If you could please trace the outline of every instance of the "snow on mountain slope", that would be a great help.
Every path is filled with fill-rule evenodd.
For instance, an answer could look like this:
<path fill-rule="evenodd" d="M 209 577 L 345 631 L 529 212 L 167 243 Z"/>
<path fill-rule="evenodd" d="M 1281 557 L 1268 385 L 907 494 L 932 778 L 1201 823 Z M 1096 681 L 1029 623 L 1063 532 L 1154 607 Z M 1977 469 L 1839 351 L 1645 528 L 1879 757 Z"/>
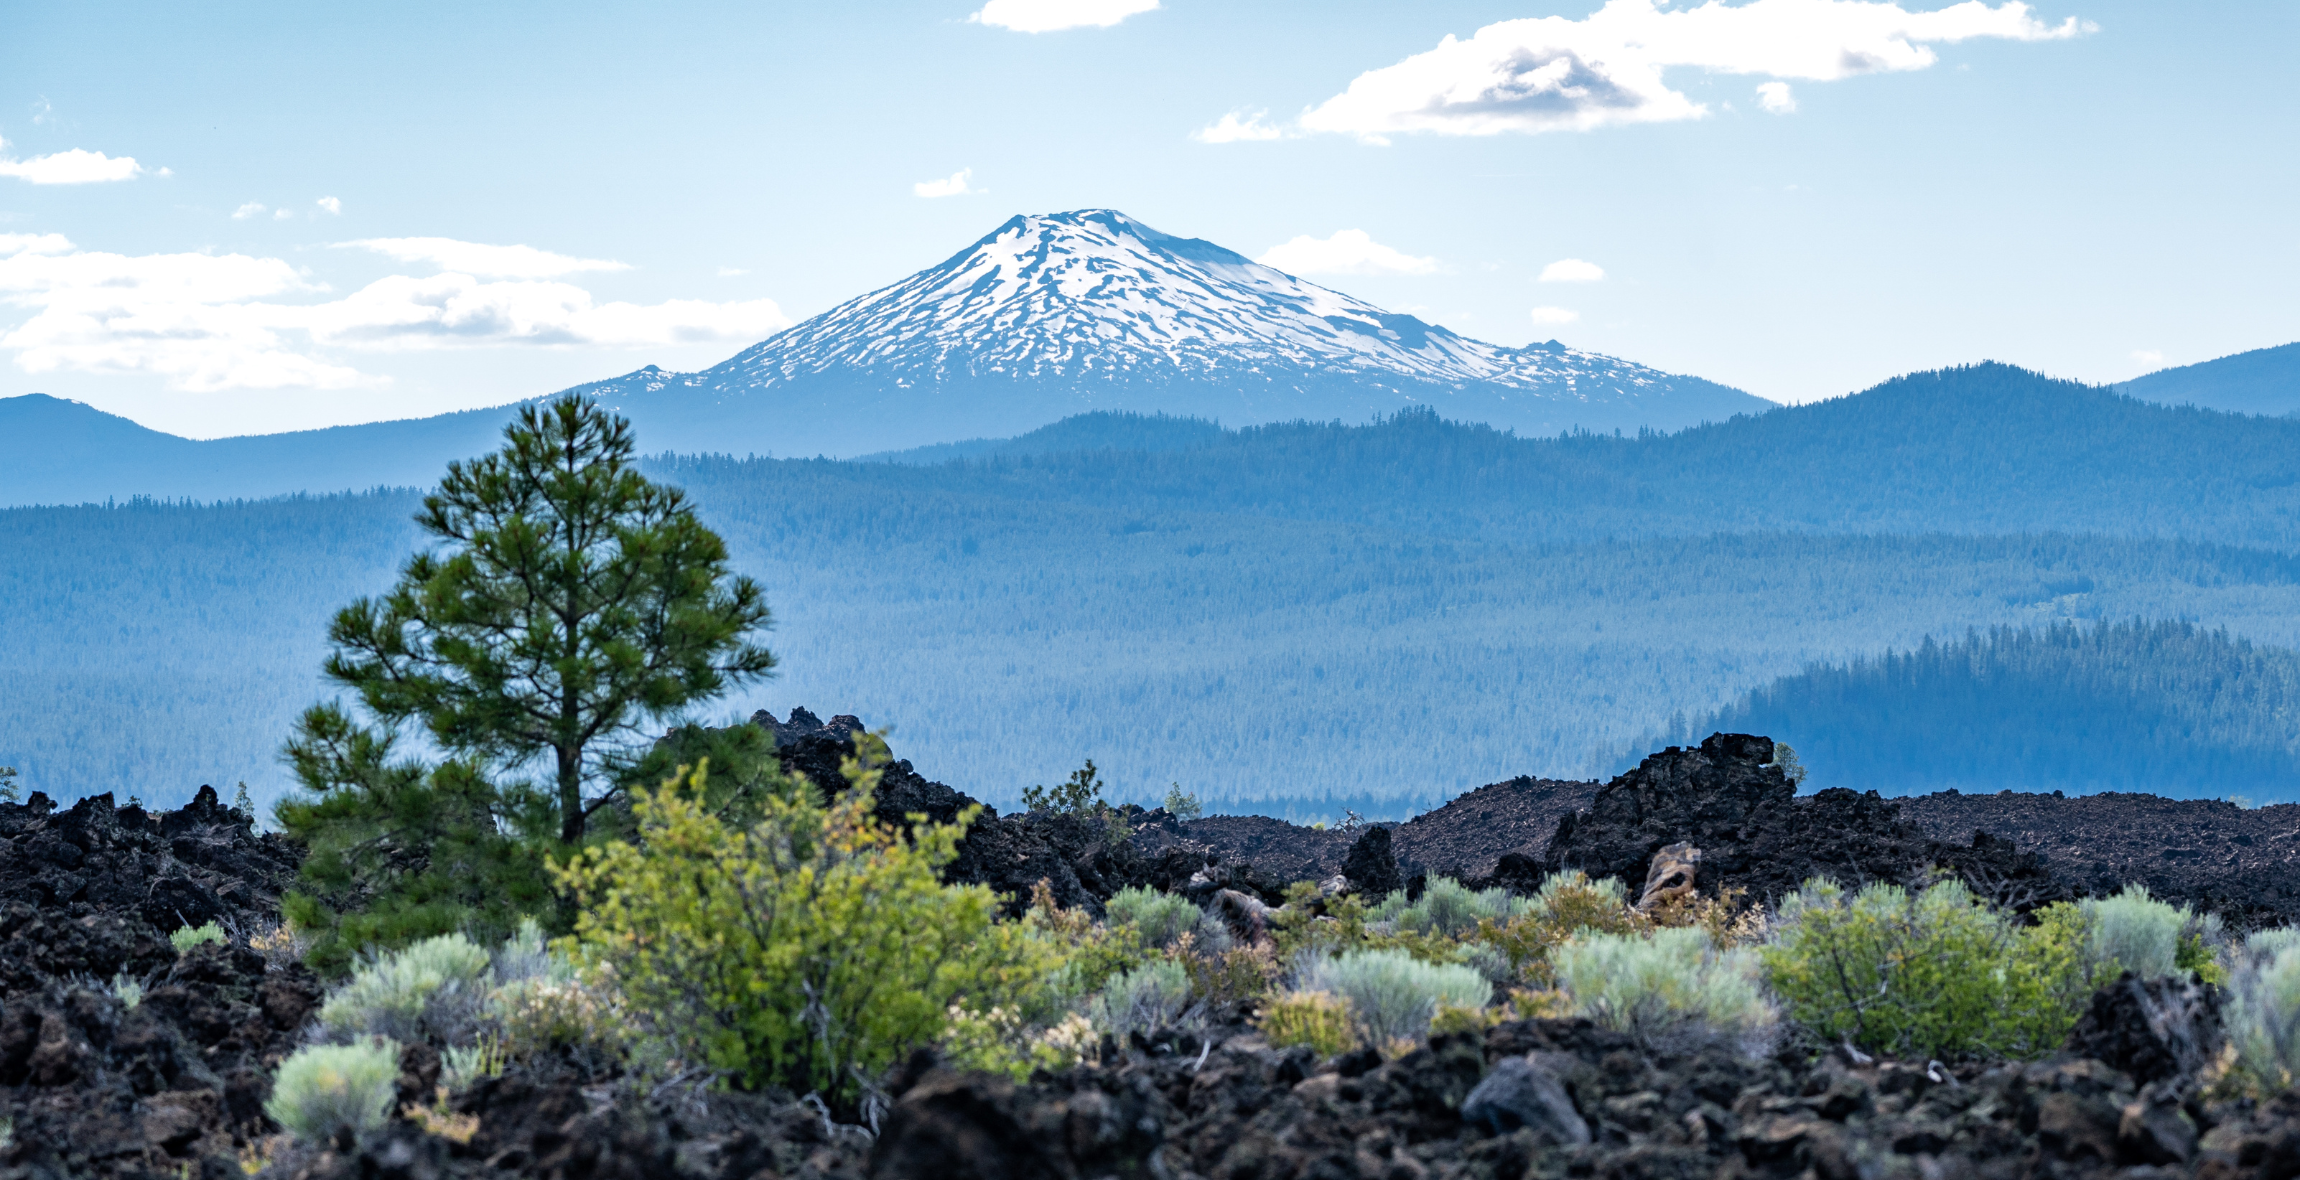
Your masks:
<path fill-rule="evenodd" d="M 753 426 L 770 432 L 761 451 L 849 454 L 1030 429 L 1088 409 L 1118 409 L 1209 417 L 1234 425 L 1300 417 L 1357 420 L 1421 403 L 1449 416 L 1544 434 L 1571 428 L 1673 428 L 1771 408 L 1771 403 L 1723 386 L 1548 342 L 1517 349 L 1481 342 L 1294 277 L 1206 241 L 1167 235 L 1114 210 L 1015 217 L 949 260 L 800 323 L 700 374 L 643 371 L 587 388 L 631 415 L 645 433 L 676 449 L 725 449 Z M 857 417 L 870 422 L 871 440 L 856 436 Z"/>
<path fill-rule="evenodd" d="M 1105 373 L 1123 380 L 1164 370 L 1212 376 L 1276 365 L 1447 383 L 1492 382 L 1528 387 L 1553 377 L 1573 378 L 1599 358 L 1587 353 L 1513 350 L 1479 342 L 1287 275 L 1208 242 L 1165 235 L 1113 210 L 1015 218 L 950 260 L 784 331 L 719 367 L 758 386 L 839 367 L 899 369 L 942 376 L 998 373 L 1059 378 Z M 1664 375 L 1612 361 L 1630 383 L 1645 383 Z"/>

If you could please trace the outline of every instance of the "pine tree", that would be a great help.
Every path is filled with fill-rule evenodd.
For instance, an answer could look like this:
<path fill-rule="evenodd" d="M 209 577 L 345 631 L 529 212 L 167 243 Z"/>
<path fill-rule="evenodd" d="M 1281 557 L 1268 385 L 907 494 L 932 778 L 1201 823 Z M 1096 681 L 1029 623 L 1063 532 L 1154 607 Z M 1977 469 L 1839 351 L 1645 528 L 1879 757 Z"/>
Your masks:
<path fill-rule="evenodd" d="M 308 796 L 279 805 L 281 827 L 308 846 L 302 889 L 287 902 L 292 920 L 320 934 L 314 961 L 341 964 L 354 950 L 472 926 L 493 931 L 551 906 L 544 861 L 580 848 L 630 783 L 663 769 L 648 753 L 647 731 L 707 700 L 772 672 L 774 657 L 748 639 L 770 621 L 760 587 L 730 573 L 724 542 L 699 522 L 681 490 L 651 483 L 633 467 L 634 439 L 627 421 L 573 395 L 521 411 L 499 453 L 453 465 L 415 519 L 438 545 L 409 559 L 387 595 L 353 602 L 333 619 L 325 676 L 355 694 L 365 718 L 332 701 L 307 711 L 286 751 Z M 411 728 L 446 757 L 437 763 L 396 752 Z M 680 753 L 709 752 L 688 741 Z"/>

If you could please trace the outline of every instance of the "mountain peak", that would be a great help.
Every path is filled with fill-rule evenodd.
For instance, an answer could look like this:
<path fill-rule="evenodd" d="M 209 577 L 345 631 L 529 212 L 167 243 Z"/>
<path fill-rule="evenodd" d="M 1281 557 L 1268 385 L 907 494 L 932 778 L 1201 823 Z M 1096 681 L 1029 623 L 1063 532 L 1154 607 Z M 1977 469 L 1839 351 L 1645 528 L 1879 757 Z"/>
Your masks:
<path fill-rule="evenodd" d="M 1486 343 L 1280 271 L 1210 241 L 1169 234 L 1114 208 L 1016 215 L 942 262 L 806 320 L 699 374 L 637 374 L 595 387 L 673 448 L 722 449 L 738 417 L 770 423 L 777 452 L 851 454 L 1028 430 L 1077 413 L 1106 410 L 1172 414 L 1246 424 L 1301 418 L 1362 420 L 1421 404 L 1450 416 L 1543 435 L 1570 428 L 1677 427 L 1771 407 L 1739 391 L 1550 342 L 1517 348 Z"/>

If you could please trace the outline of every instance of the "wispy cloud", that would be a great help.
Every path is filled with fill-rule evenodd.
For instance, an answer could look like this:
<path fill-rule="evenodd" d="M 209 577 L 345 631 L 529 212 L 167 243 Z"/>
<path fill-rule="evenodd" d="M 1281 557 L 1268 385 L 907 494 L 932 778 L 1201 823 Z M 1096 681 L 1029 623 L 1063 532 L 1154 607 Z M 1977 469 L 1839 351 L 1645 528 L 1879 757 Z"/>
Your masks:
<path fill-rule="evenodd" d="M 921 198 L 933 199 L 982 193 L 987 190 L 970 187 L 971 168 L 961 170 L 946 178 L 915 183 L 913 187 L 914 195 Z"/>
<path fill-rule="evenodd" d="M 968 21 L 1021 32 L 1038 33 L 1085 27 L 1111 27 L 1133 15 L 1158 9 L 1160 0 L 989 0 L 984 7 L 969 16 Z"/>
<path fill-rule="evenodd" d="M 676 299 L 653 305 L 600 301 L 570 283 L 527 279 L 491 281 L 467 272 L 386 276 L 340 299 L 325 299 L 327 287 L 283 260 L 242 255 L 178 254 L 127 255 L 78 249 L 60 235 L 0 235 L 0 302 L 32 312 L 29 318 L 0 334 L 0 344 L 26 372 L 144 373 L 163 377 L 170 388 L 201 392 L 237 388 L 342 388 L 379 383 L 352 363 L 360 352 L 523 346 L 616 347 L 755 340 L 792 322 L 771 299 L 727 302 Z M 517 245 L 470 257 L 500 268 L 518 263 L 531 269 L 585 261 Z M 429 261 L 448 252 L 409 251 L 411 257 Z"/>
<path fill-rule="evenodd" d="M 1790 85 L 1784 82 L 1774 81 L 1759 84 L 1755 89 L 1761 108 L 1770 113 L 1783 115 L 1793 113 L 1797 110 L 1797 103 Z"/>
<path fill-rule="evenodd" d="M 1552 306 L 1542 306 L 1531 309 L 1530 318 L 1535 324 L 1552 326 L 1572 323 L 1579 320 L 1579 312 L 1570 309 Z"/>
<path fill-rule="evenodd" d="M 11 177 L 39 185 L 67 185 L 128 180 L 144 173 L 145 169 L 132 157 L 111 157 L 99 151 L 75 149 L 18 160 L 6 155 L 7 142 L 0 138 L 0 177 Z"/>
<path fill-rule="evenodd" d="M 1346 229 L 1323 239 L 1302 235 L 1268 250 L 1256 260 L 1261 264 L 1299 275 L 1381 275 L 1434 273 L 1440 268 L 1436 258 L 1416 257 L 1377 242 L 1361 229 Z"/>
<path fill-rule="evenodd" d="M 745 275 L 749 273 L 748 269 L 726 266 L 719 266 L 716 271 L 717 277 L 736 277 Z"/>
<path fill-rule="evenodd" d="M 236 208 L 230 216 L 236 220 L 248 220 L 262 215 L 268 210 L 266 205 L 256 202 L 247 202 Z"/>
<path fill-rule="evenodd" d="M 1820 82 L 1873 73 L 1925 69 L 1939 60 L 1932 46 L 1982 38 L 2037 41 L 2073 38 L 2097 27 L 2073 17 L 2052 25 L 2036 18 L 2026 3 L 1967 0 L 1936 11 L 1911 12 L 1895 2 L 1868 0 L 1756 0 L 1732 7 L 1715 0 L 1688 8 L 1665 8 L 1665 0 L 1611 0 L 1587 18 L 1546 17 L 1505 21 L 1483 27 L 1466 40 L 1449 35 L 1433 49 L 1357 76 L 1346 91 L 1304 112 L 1297 124 L 1303 131 L 1351 134 L 1373 143 L 1395 134 L 1485 135 L 1592 129 L 1614 125 L 1702 118 L 1710 109 L 1664 81 L 1668 70 L 1685 69 Z M 1785 85 L 1759 92 L 1763 108 L 1783 114 L 1795 101 Z"/>
<path fill-rule="evenodd" d="M 1228 112 L 1213 124 L 1193 132 L 1191 139 L 1210 144 L 1275 140 L 1289 137 L 1292 133 L 1285 127 L 1267 122 L 1267 110 L 1241 111 Z"/>
<path fill-rule="evenodd" d="M 2164 354 L 2161 350 L 2146 349 L 2134 351 L 2130 354 L 2133 360 L 2154 367 L 2161 367 L 2164 360 Z"/>
<path fill-rule="evenodd" d="M 1603 269 L 1595 264 L 1579 259 L 1568 258 L 1558 260 L 1545 266 L 1538 276 L 1538 281 L 1546 283 L 1571 282 L 1576 283 L 1601 281 L 1605 276 Z"/>
<path fill-rule="evenodd" d="M 315 201 L 315 205 L 322 211 L 331 215 L 340 215 L 342 211 L 342 204 L 339 198 L 332 196 L 322 196 Z"/>
<path fill-rule="evenodd" d="M 382 254 L 401 262 L 428 263 L 442 270 L 504 278 L 552 278 L 576 273 L 629 270 L 629 265 L 616 261 L 578 258 L 521 245 L 499 246 L 439 237 L 410 237 L 355 240 L 336 244 L 339 248 L 362 248 Z"/>

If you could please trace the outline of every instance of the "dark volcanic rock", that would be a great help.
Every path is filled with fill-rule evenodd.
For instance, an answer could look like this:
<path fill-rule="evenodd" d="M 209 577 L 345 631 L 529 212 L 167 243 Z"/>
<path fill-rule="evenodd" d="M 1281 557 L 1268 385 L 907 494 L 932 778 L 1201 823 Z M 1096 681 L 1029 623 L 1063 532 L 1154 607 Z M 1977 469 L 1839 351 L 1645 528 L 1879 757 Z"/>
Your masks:
<path fill-rule="evenodd" d="M 1590 804 L 1600 786 L 1597 782 L 1542 779 L 1524 776 L 1479 787 L 1392 829 L 1395 853 L 1409 875 L 1418 870 L 1465 879 L 1495 874 L 1502 858 L 1512 854 L 1540 860 L 1561 819 Z"/>
<path fill-rule="evenodd" d="M 1898 804 L 1876 795 L 1833 787 L 1802 798 L 1773 761 L 1773 742 L 1758 736 L 1715 734 L 1693 749 L 1669 747 L 1601 788 L 1587 809 L 1562 819 L 1543 862 L 1546 871 L 1574 868 L 1619 879 L 1633 892 L 1643 883 L 1652 854 L 1667 844 L 1688 840 L 1702 851 L 1698 885 L 1705 894 L 1723 887 L 1741 887 L 1754 900 L 1772 901 L 1818 875 L 1852 886 L 1878 880 L 1919 884 L 1936 865 L 1958 871 L 1982 895 L 2022 910 L 2072 895 L 2039 858 L 1982 833 L 1964 846 L 1945 843 L 1901 816 Z"/>
<path fill-rule="evenodd" d="M 1942 840 L 1961 840 L 1984 830 L 2025 852 L 2039 853 L 2071 890 L 2089 895 L 2109 895 L 2129 883 L 2143 884 L 2159 897 L 2176 898 L 2220 914 L 2240 929 L 2300 922 L 2300 805 L 2285 804 L 2249 809 L 2221 800 L 2178 800 L 2122 792 L 2074 797 L 2005 791 L 1994 794 L 1939 793 L 1901 799 L 1902 815 Z"/>
<path fill-rule="evenodd" d="M 1103 901 L 1122 888 L 1141 886 L 1207 895 L 1223 887 L 1250 889 L 1270 901 L 1280 900 L 1289 878 L 1275 879 L 1249 865 L 1221 866 L 1222 857 L 1183 835 L 1187 827 L 1163 813 L 1129 806 L 1121 818 L 1138 837 L 1113 839 L 1110 825 L 1090 817 L 1049 813 L 1005 815 L 984 805 L 944 877 L 953 882 L 986 885 L 1007 898 L 1010 913 L 1026 908 L 1035 886 L 1044 880 L 1058 903 L 1100 915 Z M 801 707 L 783 722 L 762 710 L 751 721 L 775 734 L 778 758 L 786 771 L 804 774 L 819 786 L 838 788 L 840 759 L 853 755 L 853 735 L 864 727 L 856 717 L 840 714 L 826 724 Z M 895 760 L 883 769 L 874 815 L 880 822 L 901 825 L 914 813 L 947 823 L 978 801 L 946 785 L 923 778 L 908 760 Z M 1193 881 L 1211 868 L 1211 878 Z"/>
<path fill-rule="evenodd" d="M 1367 829 L 1352 846 L 1341 870 L 1356 891 L 1378 898 L 1403 887 L 1403 878 L 1393 851 L 1390 831 L 1386 827 L 1374 826 Z"/>
<path fill-rule="evenodd" d="M 2145 1084 L 2192 1076 L 2214 1060 L 2223 1042 L 2219 989 L 2192 979 L 2162 978 L 2142 981 L 2126 971 L 2121 978 L 2095 993 L 2088 1009 L 2072 1030 L 2067 1044 L 2071 1053 L 2101 1061 Z"/>
<path fill-rule="evenodd" d="M 297 867 L 296 848 L 275 835 L 258 835 L 204 786 L 189 807 L 156 815 L 95 795 L 60 813 L 39 793 L 26 805 L 0 804 L 0 1117 L 13 1120 L 13 1143 L 0 1153 L 0 1175 L 13 1163 L 36 1175 L 107 1176 L 222 1174 L 239 1146 L 270 1129 L 261 1111 L 272 1069 L 297 1043 L 302 1024 L 320 997 L 319 983 L 301 965 L 272 965 L 239 940 L 276 922 L 276 897 Z M 200 945 L 179 957 L 165 935 L 182 925 L 210 921 L 235 934 L 234 943 Z M 131 1007 L 114 994 L 114 980 L 141 985 L 141 1002 Z"/>

